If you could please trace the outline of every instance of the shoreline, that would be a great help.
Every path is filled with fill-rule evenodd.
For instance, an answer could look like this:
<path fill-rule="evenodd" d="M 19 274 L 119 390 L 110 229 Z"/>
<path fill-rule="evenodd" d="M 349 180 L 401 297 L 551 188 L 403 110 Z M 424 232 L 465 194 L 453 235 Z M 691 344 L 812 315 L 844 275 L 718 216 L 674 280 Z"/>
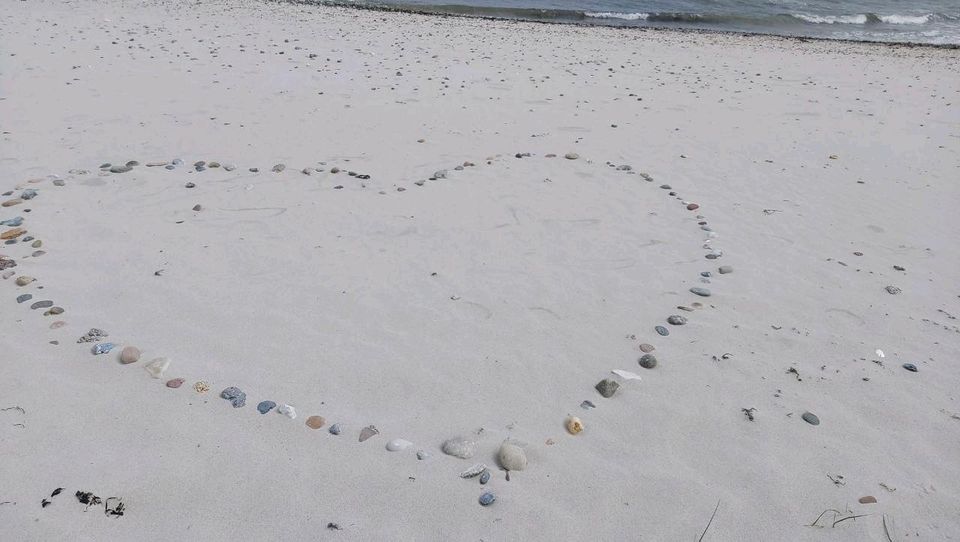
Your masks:
<path fill-rule="evenodd" d="M 680 34 L 711 35 L 727 35 L 746 38 L 756 37 L 767 38 L 777 38 L 801 43 L 810 41 L 817 42 L 856 44 L 865 44 L 873 46 L 901 46 L 908 49 L 923 48 L 946 50 L 960 50 L 960 44 L 942 44 L 919 42 L 899 41 L 860 40 L 815 36 L 811 37 L 767 32 L 755 32 L 732 30 L 697 28 L 687 28 L 651 25 L 646 26 L 606 24 L 575 21 L 554 21 L 531 18 L 462 13 L 452 13 L 433 11 L 426 7 L 408 6 L 396 7 L 388 5 L 357 4 L 337 1 L 283 0 L 269 0 L 273 2 L 297 4 L 311 6 L 324 6 L 378 12 L 402 13 L 445 18 L 459 18 L 510 22 L 510 21 L 589 28 L 595 27 L 634 31 L 672 32 Z"/>

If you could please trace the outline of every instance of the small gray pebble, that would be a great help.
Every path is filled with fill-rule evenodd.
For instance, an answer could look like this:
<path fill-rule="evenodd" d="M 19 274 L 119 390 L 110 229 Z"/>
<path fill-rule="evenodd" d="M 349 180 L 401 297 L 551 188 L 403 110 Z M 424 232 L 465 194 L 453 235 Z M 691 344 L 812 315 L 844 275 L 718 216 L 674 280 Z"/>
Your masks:
<path fill-rule="evenodd" d="M 417 455 L 418 460 L 424 460 L 430 457 L 430 453 L 424 450 L 419 450 L 416 455 Z"/>
<path fill-rule="evenodd" d="M 31 307 L 33 310 L 41 308 L 49 308 L 53 306 L 53 301 L 47 300 L 42 300 L 44 301 L 39 301 L 32 304 Z"/>
<path fill-rule="evenodd" d="M 725 265 L 718 268 L 718 272 L 721 274 L 729 274 L 733 272 L 733 267 L 728 265 Z"/>
<path fill-rule="evenodd" d="M 488 470 L 484 470 L 479 479 L 481 485 L 485 485 L 489 480 L 491 476 L 490 471 Z"/>
<path fill-rule="evenodd" d="M 659 335 L 664 336 L 668 336 L 670 331 L 666 328 L 662 326 L 655 326 L 655 330 Z"/>
<path fill-rule="evenodd" d="M 330 434 L 337 435 L 341 434 L 342 428 L 340 423 L 335 423 L 328 430 Z"/>
<path fill-rule="evenodd" d="M 605 379 L 596 384 L 595 388 L 603 397 L 608 398 L 612 397 L 616 393 L 620 386 L 618 382 L 609 379 Z"/>
<path fill-rule="evenodd" d="M 703 297 L 710 297 L 712 293 L 708 289 L 700 287 L 694 287 L 690 288 L 690 292 Z"/>
<path fill-rule="evenodd" d="M 901 293 L 903 291 L 899 288 L 891 285 L 892 286 L 886 286 L 885 289 L 889 294 L 896 295 Z"/>
<path fill-rule="evenodd" d="M 802 416 L 803 420 L 812 425 L 819 425 L 820 421 L 818 417 L 814 414 L 809 412 L 805 412 Z"/>
<path fill-rule="evenodd" d="M 22 294 L 16 298 L 17 303 L 23 303 L 33 298 L 32 294 Z"/>
<path fill-rule="evenodd" d="M 482 494 L 479 499 L 479 503 L 484 506 L 488 506 L 492 504 L 496 499 L 495 495 L 489 492 Z"/>
<path fill-rule="evenodd" d="M 185 187 L 186 188 L 191 189 L 195 187 L 197 185 L 193 184 L 195 183 L 189 182 L 184 185 Z"/>
<path fill-rule="evenodd" d="M 918 369 L 914 364 L 910 363 L 903 363 L 903 368 L 911 372 L 916 372 L 919 370 Z"/>
<path fill-rule="evenodd" d="M 280 163 L 273 166 L 272 171 L 276 173 L 282 172 L 286 167 L 286 165 L 282 163 Z"/>
<path fill-rule="evenodd" d="M 685 325 L 687 322 L 687 318 L 683 316 L 679 315 L 672 315 L 667 318 L 667 322 L 672 325 Z"/>
<path fill-rule="evenodd" d="M 638 362 L 642 367 L 648 369 L 652 369 L 656 367 L 658 362 L 656 357 L 651 354 L 646 354 L 641 356 Z"/>

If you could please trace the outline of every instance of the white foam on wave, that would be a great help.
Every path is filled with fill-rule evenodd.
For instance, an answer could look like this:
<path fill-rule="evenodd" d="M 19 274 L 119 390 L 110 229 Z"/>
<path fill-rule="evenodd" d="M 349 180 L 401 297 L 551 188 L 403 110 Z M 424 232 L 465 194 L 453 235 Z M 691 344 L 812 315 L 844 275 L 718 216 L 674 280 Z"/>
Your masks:
<path fill-rule="evenodd" d="M 861 14 L 857 15 L 825 16 L 801 14 L 792 14 L 792 16 L 803 21 L 816 24 L 866 24 L 868 19 L 866 15 Z"/>
<path fill-rule="evenodd" d="M 587 17 L 596 18 L 605 18 L 609 19 L 611 18 L 629 20 L 647 20 L 650 14 L 644 13 L 631 13 L 609 12 L 586 12 L 583 14 Z"/>
<path fill-rule="evenodd" d="M 931 21 L 932 17 L 931 13 L 926 15 L 917 16 L 899 15 L 880 15 L 879 18 L 882 22 L 890 24 L 901 24 L 906 25 L 915 24 L 924 24 Z"/>

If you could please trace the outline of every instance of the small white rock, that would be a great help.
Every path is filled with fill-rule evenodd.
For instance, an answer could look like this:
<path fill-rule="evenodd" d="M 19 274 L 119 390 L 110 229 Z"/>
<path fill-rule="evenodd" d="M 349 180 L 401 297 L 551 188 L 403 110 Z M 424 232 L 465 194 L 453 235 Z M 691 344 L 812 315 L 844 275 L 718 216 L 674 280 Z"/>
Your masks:
<path fill-rule="evenodd" d="M 386 445 L 386 449 L 391 452 L 400 451 L 412 446 L 412 442 L 402 439 L 396 439 L 389 441 Z"/>
<path fill-rule="evenodd" d="M 170 362 L 169 358 L 162 357 L 160 358 L 156 358 L 144 366 L 145 370 L 150 373 L 153 378 L 160 379 L 165 371 L 169 368 Z"/>
<path fill-rule="evenodd" d="M 296 419 L 297 415 L 295 408 L 292 406 L 287 404 L 283 404 L 277 408 L 277 412 L 291 419 Z"/>
<path fill-rule="evenodd" d="M 500 448 L 498 456 L 501 466 L 505 469 L 511 471 L 523 471 L 527 466 L 527 458 L 523 449 L 515 444 L 505 441 Z"/>
<path fill-rule="evenodd" d="M 462 437 L 457 437 L 448 440 L 443 443 L 441 448 L 445 454 L 464 459 L 467 459 L 473 456 L 476 452 L 478 445 L 478 443 L 474 440 Z"/>

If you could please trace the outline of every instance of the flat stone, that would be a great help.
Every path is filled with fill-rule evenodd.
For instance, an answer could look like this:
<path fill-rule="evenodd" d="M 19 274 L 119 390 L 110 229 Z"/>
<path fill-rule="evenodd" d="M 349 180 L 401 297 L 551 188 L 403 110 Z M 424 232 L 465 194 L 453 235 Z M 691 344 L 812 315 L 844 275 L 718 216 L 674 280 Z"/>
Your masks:
<path fill-rule="evenodd" d="M 201 211 L 202 209 L 202 207 L 199 203 L 192 208 L 193 211 Z"/>
<path fill-rule="evenodd" d="M 698 209 L 700 206 L 698 204 L 694 203 L 689 203 L 688 205 L 687 203 L 686 209 L 692 211 Z"/>
<path fill-rule="evenodd" d="M 733 267 L 728 265 L 725 265 L 718 268 L 718 272 L 721 274 L 729 274 L 733 272 Z"/>
<path fill-rule="evenodd" d="M 282 163 L 273 166 L 272 171 L 276 173 L 282 172 L 286 167 L 286 165 Z"/>
<path fill-rule="evenodd" d="M 861 504 L 873 504 L 877 503 L 877 499 L 875 497 L 871 496 L 864 496 L 857 500 Z"/>
<path fill-rule="evenodd" d="M 126 165 L 116 165 L 109 168 L 110 173 L 125 173 L 131 171 L 133 167 Z"/>
<path fill-rule="evenodd" d="M 186 380 L 182 378 L 174 378 L 166 382 L 166 387 L 175 389 L 181 387 Z"/>
<path fill-rule="evenodd" d="M 235 165 L 230 163 L 224 163 L 221 168 L 228 172 L 233 171 L 237 168 L 236 167 Z"/>
<path fill-rule="evenodd" d="M 359 438 L 359 442 L 363 442 L 376 435 L 379 434 L 379 430 L 373 425 L 368 426 L 363 428 L 360 433 Z"/>
<path fill-rule="evenodd" d="M 257 409 L 260 414 L 266 414 L 277 406 L 275 402 L 268 400 L 266 400 L 261 402 L 257 405 Z"/>
<path fill-rule="evenodd" d="M 641 367 L 648 369 L 652 369 L 656 367 L 658 362 L 657 358 L 652 354 L 646 354 L 641 356 L 638 362 Z"/>
<path fill-rule="evenodd" d="M 22 275 L 17 278 L 15 282 L 18 286 L 25 286 L 35 281 L 33 277 Z"/>
<path fill-rule="evenodd" d="M 22 294 L 16 298 L 17 303 L 23 303 L 33 298 L 32 294 Z"/>
<path fill-rule="evenodd" d="M 195 183 L 191 182 L 187 182 L 184 186 L 189 189 L 195 188 Z"/>
<path fill-rule="evenodd" d="M 669 324 L 678 326 L 681 325 L 685 325 L 687 322 L 687 318 L 681 315 L 671 315 L 666 319 Z"/>
<path fill-rule="evenodd" d="M 820 420 L 815 414 L 808 412 L 804 412 L 802 415 L 802 419 L 808 423 L 815 426 L 820 424 Z"/>
<path fill-rule="evenodd" d="M 417 459 L 419 460 L 423 460 L 427 459 L 432 456 L 431 455 L 430 453 L 424 450 L 418 450 L 417 454 Z"/>
<path fill-rule="evenodd" d="M 657 333 L 662 336 L 668 336 L 670 331 L 666 328 L 659 325 L 654 328 Z"/>
<path fill-rule="evenodd" d="M 413 443 L 404 439 L 393 439 L 387 443 L 386 448 L 387 451 L 395 452 L 404 450 L 410 447 Z"/>
<path fill-rule="evenodd" d="M 234 387 L 228 387 L 221 392 L 220 397 L 224 399 L 229 400 L 234 408 L 240 408 L 245 406 L 246 394 L 238 388 Z"/>
<path fill-rule="evenodd" d="M 26 229 L 17 227 L 8 230 L 0 234 L 0 239 L 6 240 L 13 239 L 22 235 L 26 233 Z"/>
<path fill-rule="evenodd" d="M 495 494 L 488 492 L 486 492 L 481 495 L 479 499 L 479 503 L 483 506 L 488 506 L 494 503 L 496 499 Z"/>
<path fill-rule="evenodd" d="M 692 287 L 689 291 L 694 294 L 699 296 L 706 297 L 710 297 L 712 293 L 708 289 L 700 287 Z"/>
<path fill-rule="evenodd" d="M 603 397 L 608 398 L 612 397 L 616 393 L 620 386 L 619 382 L 609 379 L 605 379 L 596 384 L 595 388 Z"/>
<path fill-rule="evenodd" d="M 655 346 L 645 343 L 639 344 L 639 348 L 642 352 L 647 353 L 651 352 L 655 350 Z"/>
<path fill-rule="evenodd" d="M 569 152 L 565 154 L 565 158 L 569 160 L 576 160 L 580 157 L 577 153 L 571 152 Z"/>
<path fill-rule="evenodd" d="M 44 313 L 45 316 L 52 315 L 58 315 L 63 313 L 64 309 L 63 308 L 58 306 L 53 306 L 55 307 L 52 307 Z"/>
<path fill-rule="evenodd" d="M 53 306 L 53 301 L 49 300 L 43 300 L 35 302 L 31 305 L 31 309 L 49 308 Z"/>
<path fill-rule="evenodd" d="M 107 343 L 99 343 L 95 345 L 92 349 L 92 353 L 95 355 L 101 355 L 109 352 L 115 347 L 114 343 L 105 342 Z"/>
<path fill-rule="evenodd" d="M 441 444 L 441 449 L 445 454 L 463 459 L 469 459 L 476 453 L 478 446 L 478 442 L 473 439 L 465 437 L 456 437 L 447 440 Z"/>
<path fill-rule="evenodd" d="M 662 189 L 669 190 L 671 189 L 671 186 L 667 184 L 662 184 L 664 185 L 660 185 L 661 190 Z"/>
<path fill-rule="evenodd" d="M 318 429 L 322 427 L 327 423 L 324 417 L 318 415 L 314 415 L 307 418 L 305 425 L 312 429 Z"/>
<path fill-rule="evenodd" d="M 278 413 L 287 417 L 291 419 L 296 419 L 297 415 L 295 408 L 291 405 L 283 404 L 278 407 L 277 411 Z"/>
<path fill-rule="evenodd" d="M 914 364 L 910 363 L 903 363 L 903 368 L 911 372 L 918 372 L 918 368 Z"/>
<path fill-rule="evenodd" d="M 898 287 L 894 286 L 890 285 L 892 286 L 886 286 L 885 289 L 889 294 L 896 295 L 901 293 L 903 291 Z"/>
<path fill-rule="evenodd" d="M 62 321 L 56 321 L 52 323 L 49 325 L 50 329 L 57 329 L 62 327 L 66 325 L 66 322 Z"/>
<path fill-rule="evenodd" d="M 18 198 L 14 198 L 14 199 L 7 200 L 1 203 L 0 202 L 0 206 L 5 207 L 9 207 L 17 205 L 23 203 L 23 200 Z"/>
<path fill-rule="evenodd" d="M 485 470 L 480 476 L 479 481 L 481 485 L 484 485 L 489 482 L 491 475 L 490 471 L 489 470 Z"/>
<path fill-rule="evenodd" d="M 141 355 L 141 351 L 137 347 L 133 346 L 127 346 L 122 349 L 120 356 L 121 363 L 126 364 L 134 363 L 138 361 Z"/>

